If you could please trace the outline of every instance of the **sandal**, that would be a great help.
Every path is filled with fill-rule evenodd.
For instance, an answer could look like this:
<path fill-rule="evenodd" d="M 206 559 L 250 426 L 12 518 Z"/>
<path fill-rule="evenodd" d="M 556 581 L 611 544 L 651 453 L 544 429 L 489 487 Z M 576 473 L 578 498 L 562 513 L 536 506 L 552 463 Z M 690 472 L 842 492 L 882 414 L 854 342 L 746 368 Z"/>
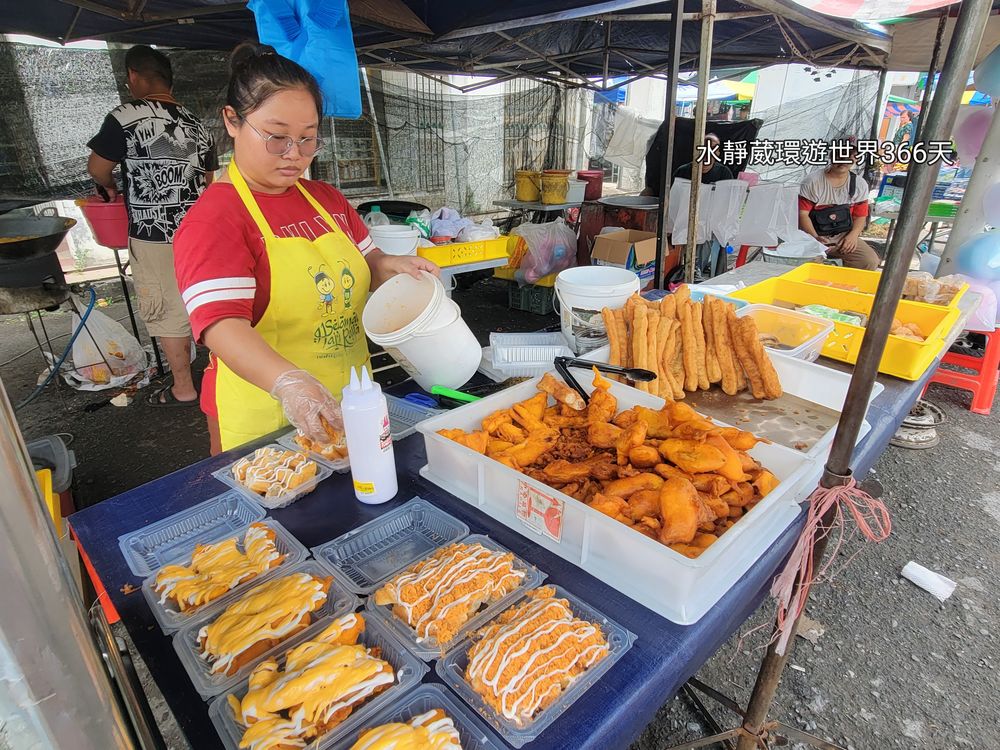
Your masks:
<path fill-rule="evenodd" d="M 146 401 L 149 406 L 158 407 L 184 407 L 197 406 L 199 403 L 199 398 L 195 398 L 189 401 L 183 401 L 176 398 L 172 391 L 172 384 L 167 384 L 155 390 L 148 395 Z"/>

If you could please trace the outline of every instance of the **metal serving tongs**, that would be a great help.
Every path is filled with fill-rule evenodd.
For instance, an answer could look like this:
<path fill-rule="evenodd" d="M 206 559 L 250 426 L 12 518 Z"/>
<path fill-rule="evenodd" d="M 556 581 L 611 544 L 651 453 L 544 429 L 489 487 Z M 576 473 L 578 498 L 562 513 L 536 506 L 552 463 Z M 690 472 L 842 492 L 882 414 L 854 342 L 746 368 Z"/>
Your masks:
<path fill-rule="evenodd" d="M 554 367 L 567 384 L 580 394 L 585 403 L 589 403 L 589 395 L 570 372 L 568 368 L 577 368 L 591 370 L 595 367 L 600 373 L 615 375 L 621 375 L 634 382 L 649 382 L 657 379 L 657 374 L 649 370 L 637 368 L 628 368 L 594 361 L 571 357 L 560 356 L 554 359 Z"/>

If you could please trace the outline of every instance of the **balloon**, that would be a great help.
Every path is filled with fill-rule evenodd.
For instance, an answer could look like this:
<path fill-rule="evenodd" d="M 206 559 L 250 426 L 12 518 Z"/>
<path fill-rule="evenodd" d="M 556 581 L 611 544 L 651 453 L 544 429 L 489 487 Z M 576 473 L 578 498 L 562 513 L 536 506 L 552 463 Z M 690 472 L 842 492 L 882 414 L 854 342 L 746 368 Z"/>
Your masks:
<path fill-rule="evenodd" d="M 976 90 L 986 93 L 995 99 L 1000 98 L 1000 44 L 976 67 L 974 74 L 974 82 Z"/>
<path fill-rule="evenodd" d="M 972 279 L 968 279 L 969 291 L 981 295 L 980 305 L 972 313 L 965 326 L 966 330 L 981 331 L 989 332 L 995 329 L 998 312 L 997 305 L 997 291 L 1000 291 L 1000 282 L 994 282 L 992 285 Z"/>
<path fill-rule="evenodd" d="M 960 246 L 956 256 L 956 271 L 977 280 L 991 282 L 1000 280 L 1000 229 L 975 235 Z"/>
<path fill-rule="evenodd" d="M 1000 228 L 1000 182 L 997 182 L 986 190 L 983 197 L 983 210 L 986 222 L 995 228 Z"/>
<path fill-rule="evenodd" d="M 954 141 L 963 166 L 972 166 L 981 149 L 983 143 L 992 120 L 993 108 L 972 108 L 958 125 L 954 133 Z"/>

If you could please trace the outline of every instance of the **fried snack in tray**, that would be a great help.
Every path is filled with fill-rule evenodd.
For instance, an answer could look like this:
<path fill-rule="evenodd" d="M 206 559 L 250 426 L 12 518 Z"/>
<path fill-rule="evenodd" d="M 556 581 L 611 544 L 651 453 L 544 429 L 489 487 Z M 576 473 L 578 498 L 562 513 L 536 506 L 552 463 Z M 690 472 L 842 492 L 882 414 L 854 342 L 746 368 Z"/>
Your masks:
<path fill-rule="evenodd" d="M 192 555 L 189 565 L 166 565 L 158 572 L 154 584 L 154 591 L 160 595 L 160 604 L 171 600 L 180 612 L 187 612 L 217 599 L 240 584 L 251 580 L 282 563 L 285 557 L 279 553 L 275 544 L 275 532 L 260 522 L 249 525 L 244 535 L 242 552 L 235 537 L 217 543 L 197 546 Z"/>
<path fill-rule="evenodd" d="M 618 401 L 609 390 L 612 384 L 595 370 L 592 395 L 580 426 L 565 425 L 559 409 L 546 406 L 544 393 L 484 418 L 481 431 L 470 433 L 457 429 L 439 430 L 439 434 L 476 450 L 510 467 L 569 496 L 688 557 L 696 557 L 778 485 L 778 479 L 747 453 L 759 442 L 769 442 L 737 428 L 719 426 L 683 402 L 668 400 L 660 411 L 639 405 L 617 413 Z M 503 429 L 517 419 L 521 432 L 516 436 Z M 719 329 L 713 316 L 713 338 L 719 339 Z M 720 376 L 725 377 L 726 366 L 720 361 Z M 680 300 L 680 311 L 691 302 Z M 724 317 L 720 327 L 729 330 Z"/>
<path fill-rule="evenodd" d="M 231 470 L 234 478 L 244 487 L 265 498 L 276 498 L 284 495 L 312 479 L 317 475 L 318 465 L 301 453 L 295 451 L 283 450 L 265 446 L 234 463 Z"/>
<path fill-rule="evenodd" d="M 610 364 L 652 370 L 658 375 L 656 381 L 634 383 L 635 388 L 669 399 L 682 400 L 687 392 L 708 389 L 717 383 L 727 395 L 735 395 L 749 386 L 755 398 L 769 400 L 782 396 L 780 380 L 760 340 L 760 334 L 752 318 L 736 318 L 734 304 L 712 297 L 696 302 L 690 299 L 690 291 L 683 285 L 674 293 L 655 303 L 634 295 L 621 310 L 602 309 L 602 316 L 609 334 Z M 921 333 L 900 327 L 892 331 L 909 339 Z"/>
<path fill-rule="evenodd" d="M 201 658 L 211 663 L 211 674 L 233 675 L 243 666 L 275 645 L 308 627 L 311 622 L 311 614 L 322 606 L 327 599 L 332 578 L 321 578 L 302 572 L 279 577 L 256 586 L 230 605 L 217 617 L 199 630 L 198 641 Z"/>
<path fill-rule="evenodd" d="M 248 678 L 248 691 L 242 700 L 231 694 L 227 700 L 237 722 L 246 728 L 239 747 L 253 750 L 284 750 L 304 747 L 342 722 L 360 705 L 395 682 L 394 668 L 380 657 L 379 650 L 357 643 L 366 626 L 362 614 L 351 613 L 336 620 L 314 637 L 287 651 L 283 669 L 276 659 L 265 660 L 256 667 Z"/>
<path fill-rule="evenodd" d="M 469 650 L 465 678 L 476 693 L 501 716 L 519 725 L 525 725 L 556 700 L 581 675 L 608 655 L 609 646 L 600 626 L 575 617 L 567 599 L 556 598 L 554 588 L 542 587 L 529 593 L 523 602 L 506 611 L 476 634 L 476 641 Z"/>
<path fill-rule="evenodd" d="M 515 568 L 513 553 L 491 550 L 478 543 L 464 544 L 459 542 L 442 548 L 397 575 L 374 593 L 375 603 L 379 605 L 391 605 L 393 614 L 415 630 L 418 642 L 434 639 L 440 644 L 448 643 L 483 605 L 498 601 L 521 585 L 526 572 Z"/>
<path fill-rule="evenodd" d="M 397 722 L 389 723 L 363 731 L 351 750 L 462 750 L 460 735 L 451 718 L 442 709 L 434 709 L 413 717 L 407 723 Z"/>

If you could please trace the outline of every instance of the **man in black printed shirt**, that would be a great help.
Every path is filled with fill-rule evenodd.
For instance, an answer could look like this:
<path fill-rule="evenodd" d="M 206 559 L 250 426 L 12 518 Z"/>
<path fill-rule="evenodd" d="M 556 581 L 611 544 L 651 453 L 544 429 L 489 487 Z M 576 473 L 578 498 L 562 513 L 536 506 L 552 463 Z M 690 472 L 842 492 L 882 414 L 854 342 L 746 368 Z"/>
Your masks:
<path fill-rule="evenodd" d="M 148 402 L 155 406 L 194 405 L 199 401 L 190 370 L 191 329 L 174 274 L 172 241 L 182 218 L 210 182 L 218 166 L 213 139 L 197 117 L 172 98 L 172 71 L 168 58 L 146 45 L 129 48 L 125 60 L 132 100 L 109 112 L 98 134 L 89 141 L 88 173 L 114 199 L 119 192 L 111 172 L 120 164 L 129 224 L 129 245 L 132 274 L 136 287 L 140 314 L 150 335 L 158 337 L 173 375 L 173 383 L 151 393 Z"/>

